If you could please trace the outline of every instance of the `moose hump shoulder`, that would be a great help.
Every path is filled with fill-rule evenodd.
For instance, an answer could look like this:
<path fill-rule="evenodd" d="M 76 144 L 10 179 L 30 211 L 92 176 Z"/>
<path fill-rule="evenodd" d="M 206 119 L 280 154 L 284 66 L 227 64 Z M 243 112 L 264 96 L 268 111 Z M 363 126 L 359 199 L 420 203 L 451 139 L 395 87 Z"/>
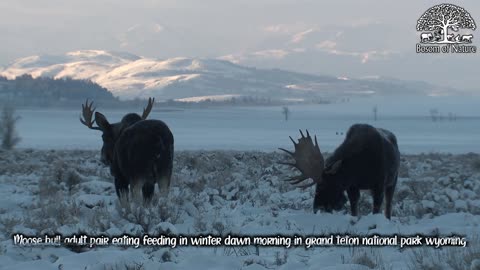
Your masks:
<path fill-rule="evenodd" d="M 346 201 L 344 193 L 346 191 L 350 202 L 352 216 L 358 215 L 358 203 L 360 196 L 360 190 L 371 190 L 373 198 L 373 213 L 379 213 L 384 197 L 386 201 L 385 216 L 390 219 L 393 195 L 397 181 L 400 162 L 400 155 L 395 135 L 390 131 L 365 124 L 355 124 L 350 127 L 343 142 L 325 162 L 315 135 L 315 144 L 307 130 L 307 137 L 300 130 L 301 138 L 296 142 L 290 137 L 295 147 L 294 152 L 279 148 L 294 157 L 295 163 L 283 162 L 281 163 L 297 168 L 301 174 L 287 179 L 291 184 L 295 185 L 312 178 L 313 182 L 298 187 L 305 188 L 316 185 L 313 207 L 315 213 L 321 208 L 327 211 L 338 210 L 342 208 Z"/>
<path fill-rule="evenodd" d="M 174 138 L 168 126 L 162 120 L 148 120 L 146 119 L 151 110 L 154 103 L 154 99 L 149 99 L 147 107 L 144 110 L 142 116 L 135 113 L 130 113 L 124 116 L 120 122 L 116 123 L 109 123 L 106 117 L 99 112 L 95 112 L 95 119 L 91 120 L 95 109 L 92 109 L 93 102 L 82 105 L 82 112 L 83 116 L 80 120 L 82 123 L 91 129 L 102 131 L 103 145 L 101 151 L 101 160 L 105 165 L 110 166 L 111 175 L 115 178 L 115 186 L 117 194 L 119 198 L 126 197 L 129 190 L 138 196 L 141 190 L 144 200 L 148 201 L 153 197 L 155 183 L 157 183 L 160 190 L 164 193 L 168 192 L 173 166 L 174 142 Z M 95 122 L 98 126 L 92 126 Z"/>

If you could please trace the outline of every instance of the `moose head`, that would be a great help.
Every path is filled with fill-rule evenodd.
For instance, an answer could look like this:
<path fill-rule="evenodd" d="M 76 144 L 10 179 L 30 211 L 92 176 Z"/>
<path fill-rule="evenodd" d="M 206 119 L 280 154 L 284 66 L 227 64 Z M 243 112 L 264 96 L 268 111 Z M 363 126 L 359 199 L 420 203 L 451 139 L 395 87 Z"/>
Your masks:
<path fill-rule="evenodd" d="M 295 149 L 294 153 L 283 148 L 278 148 L 293 157 L 296 163 L 284 162 L 279 162 L 282 164 L 292 166 L 298 169 L 301 174 L 287 179 L 293 186 L 309 179 L 313 179 L 311 183 L 298 186 L 300 188 L 305 189 L 317 184 L 315 194 L 313 208 L 315 212 L 322 209 L 328 212 L 335 210 L 339 210 L 343 207 L 347 200 L 342 189 L 335 181 L 331 181 L 332 176 L 336 174 L 341 167 L 342 161 L 340 160 L 325 166 L 325 161 L 318 145 L 316 136 L 314 136 L 314 143 L 307 129 L 306 137 L 300 129 L 301 138 L 296 143 L 290 136 L 290 140 L 293 142 Z"/>
<path fill-rule="evenodd" d="M 99 112 L 95 112 L 95 108 L 93 108 L 93 101 L 89 103 L 88 98 L 85 104 L 82 104 L 82 117 L 80 117 L 80 122 L 92 130 L 100 130 L 102 134 L 103 145 L 101 151 L 101 162 L 108 166 L 112 163 L 115 143 L 124 129 L 139 121 L 146 119 L 151 111 L 154 103 L 154 98 L 149 98 L 147 106 L 145 107 L 141 116 L 135 113 L 126 114 L 119 123 L 110 123 L 105 116 Z M 94 112 L 96 118 L 92 119 Z M 98 126 L 93 126 L 95 122 Z"/>

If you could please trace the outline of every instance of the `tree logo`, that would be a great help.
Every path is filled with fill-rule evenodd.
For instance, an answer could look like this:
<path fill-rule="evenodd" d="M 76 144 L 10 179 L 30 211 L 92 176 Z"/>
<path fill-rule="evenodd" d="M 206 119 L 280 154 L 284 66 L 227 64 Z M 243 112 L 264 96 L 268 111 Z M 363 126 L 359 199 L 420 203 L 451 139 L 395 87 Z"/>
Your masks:
<path fill-rule="evenodd" d="M 471 45 L 474 35 L 465 31 L 476 29 L 476 24 L 472 17 L 464 8 L 451 4 L 440 4 L 430 8 L 417 20 L 416 30 L 421 31 L 419 39 L 419 43 L 417 43 L 417 53 L 445 53 L 449 52 L 472 53 L 476 53 L 476 46 Z"/>

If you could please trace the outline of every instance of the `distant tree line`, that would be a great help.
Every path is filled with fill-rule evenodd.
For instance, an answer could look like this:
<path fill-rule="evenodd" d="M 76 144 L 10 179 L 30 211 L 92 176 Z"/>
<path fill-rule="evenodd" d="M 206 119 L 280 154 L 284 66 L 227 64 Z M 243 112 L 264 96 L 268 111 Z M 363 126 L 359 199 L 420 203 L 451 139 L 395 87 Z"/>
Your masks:
<path fill-rule="evenodd" d="M 145 105 L 145 100 L 139 98 L 127 101 L 121 101 L 105 88 L 89 80 L 81 80 L 69 78 L 62 78 L 56 79 L 48 77 L 41 77 L 33 78 L 30 74 L 25 74 L 14 79 L 10 79 L 0 76 L 0 100 L 17 107 L 66 107 L 77 108 L 87 99 L 94 100 L 97 106 L 114 108 L 137 107 Z M 244 95 L 242 96 L 236 96 L 223 100 L 207 99 L 197 102 L 184 102 L 177 100 L 171 99 L 164 101 L 158 100 L 162 105 L 186 108 L 195 107 L 228 106 L 281 106 L 299 103 L 322 104 L 329 103 L 328 100 L 318 97 L 311 97 L 307 101 L 295 100 L 286 100 L 281 98 L 258 95 Z"/>
<path fill-rule="evenodd" d="M 55 106 L 63 104 L 77 104 L 83 101 L 87 98 L 93 99 L 100 102 L 119 102 L 108 90 L 89 80 L 79 80 L 68 78 L 55 79 L 47 77 L 43 77 L 33 78 L 31 75 L 27 74 L 17 77 L 12 80 L 0 76 L 0 99 L 16 105 L 25 106 L 33 105 L 34 106 Z"/>
<path fill-rule="evenodd" d="M 164 102 L 167 106 L 184 107 L 194 107 L 227 106 L 281 106 L 295 104 L 303 104 L 307 103 L 312 104 L 328 104 L 331 102 L 325 99 L 317 98 L 313 98 L 307 102 L 303 101 L 291 101 L 282 99 L 278 99 L 264 96 L 255 96 L 241 96 L 233 97 L 222 100 L 208 99 L 209 98 L 196 102 L 188 102 L 171 99 L 169 99 Z"/>

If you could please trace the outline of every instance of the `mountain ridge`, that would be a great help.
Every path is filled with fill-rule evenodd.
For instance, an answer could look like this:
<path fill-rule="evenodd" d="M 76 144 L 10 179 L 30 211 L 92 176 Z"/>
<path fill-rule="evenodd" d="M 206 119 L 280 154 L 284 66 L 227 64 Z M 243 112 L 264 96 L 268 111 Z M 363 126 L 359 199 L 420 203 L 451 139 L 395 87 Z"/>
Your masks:
<path fill-rule="evenodd" d="M 277 69 L 261 69 L 243 66 L 222 59 L 177 57 L 165 59 L 158 59 L 142 57 L 127 52 L 113 52 L 101 50 L 81 50 L 66 53 L 62 55 L 44 55 L 30 56 L 18 59 L 0 71 L 0 75 L 11 79 L 28 73 L 34 77 L 71 78 L 75 79 L 90 80 L 108 89 L 115 96 L 125 100 L 154 96 L 159 100 L 196 100 L 204 96 L 214 97 L 239 96 L 255 96 L 259 97 L 289 100 L 308 101 L 314 99 L 332 99 L 344 96 L 362 96 L 392 94 L 433 95 L 447 95 L 456 90 L 450 88 L 428 84 L 424 84 L 380 77 L 370 77 L 366 79 L 360 79 L 309 74 Z"/>

